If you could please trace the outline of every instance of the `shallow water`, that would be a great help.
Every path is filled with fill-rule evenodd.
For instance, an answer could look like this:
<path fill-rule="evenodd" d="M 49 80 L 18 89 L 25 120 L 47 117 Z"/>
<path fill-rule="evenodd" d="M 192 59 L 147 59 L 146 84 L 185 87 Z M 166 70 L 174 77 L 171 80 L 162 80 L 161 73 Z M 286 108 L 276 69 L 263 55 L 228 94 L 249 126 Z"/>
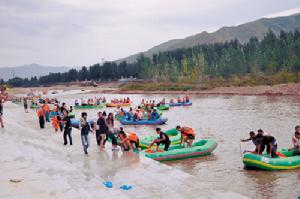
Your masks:
<path fill-rule="evenodd" d="M 166 164 L 182 170 L 197 177 L 201 181 L 202 185 L 199 189 L 209 188 L 215 191 L 229 191 L 236 192 L 251 198 L 296 198 L 300 189 L 300 170 L 268 172 L 264 171 L 252 171 L 244 169 L 241 159 L 241 150 L 254 148 L 251 143 L 243 143 L 240 145 L 239 139 L 248 137 L 248 132 L 252 130 L 255 131 L 260 128 L 276 137 L 279 147 L 291 147 L 291 138 L 294 131 L 294 127 L 300 123 L 300 99 L 296 97 L 243 96 L 222 96 L 214 95 L 206 96 L 192 95 L 190 100 L 194 103 L 192 107 L 174 107 L 164 113 L 163 117 L 170 119 L 166 125 L 161 126 L 163 130 L 173 128 L 177 125 L 184 125 L 193 127 L 197 132 L 197 139 L 210 137 L 215 138 L 218 142 L 218 148 L 211 156 L 165 163 Z M 125 130 L 137 132 L 140 136 L 147 135 L 154 133 L 155 126 L 126 126 Z M 162 98 L 161 95 L 131 95 L 131 99 L 138 105 L 142 98 L 157 100 Z M 62 99 L 68 103 L 74 103 L 75 95 Z M 91 118 L 96 118 L 96 110 L 86 110 Z M 125 97 L 125 95 L 108 95 L 104 95 L 109 99 L 114 98 Z M 96 96 L 95 95 L 76 95 L 77 99 Z M 165 95 L 167 99 L 175 98 L 178 96 Z M 112 113 L 115 109 L 104 109 Z M 77 112 L 78 117 L 81 112 Z M 117 126 L 121 125 L 117 122 Z"/>

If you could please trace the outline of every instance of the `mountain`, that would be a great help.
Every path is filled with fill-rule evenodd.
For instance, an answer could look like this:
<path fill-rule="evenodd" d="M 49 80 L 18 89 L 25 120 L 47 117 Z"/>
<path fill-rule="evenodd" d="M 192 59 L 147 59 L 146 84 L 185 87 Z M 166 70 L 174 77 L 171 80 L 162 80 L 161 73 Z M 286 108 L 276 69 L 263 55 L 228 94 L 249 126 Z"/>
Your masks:
<path fill-rule="evenodd" d="M 142 53 L 146 56 L 149 57 L 160 52 L 174 50 L 180 48 L 185 48 L 203 44 L 221 43 L 235 39 L 239 40 L 242 43 L 247 42 L 250 38 L 254 36 L 262 39 L 265 34 L 271 29 L 275 34 L 279 34 L 281 30 L 286 31 L 292 31 L 298 28 L 300 31 L 300 13 L 295 15 L 281 17 L 271 18 L 262 18 L 258 20 L 236 26 L 227 27 L 223 27 L 216 31 L 212 33 L 204 32 L 191 36 L 187 37 L 183 39 L 177 39 L 171 40 L 156 46 Z M 129 64 L 135 61 L 140 53 L 133 55 L 126 58 L 121 59 L 116 62 L 127 61 Z"/>
<path fill-rule="evenodd" d="M 64 72 L 68 71 L 71 68 L 63 66 L 60 67 L 44 66 L 36 64 L 28 64 L 30 65 L 26 65 L 15 67 L 0 67 L 0 79 L 8 80 L 9 79 L 15 77 L 28 78 L 32 77 L 37 76 L 37 77 L 49 74 L 49 73 Z"/>

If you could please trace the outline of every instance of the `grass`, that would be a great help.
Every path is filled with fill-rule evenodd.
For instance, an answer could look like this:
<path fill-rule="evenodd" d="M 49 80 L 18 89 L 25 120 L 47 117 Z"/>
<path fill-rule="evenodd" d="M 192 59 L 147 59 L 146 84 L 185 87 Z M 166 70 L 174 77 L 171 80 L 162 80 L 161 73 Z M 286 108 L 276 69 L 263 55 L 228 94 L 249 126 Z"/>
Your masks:
<path fill-rule="evenodd" d="M 192 83 L 180 82 L 176 83 L 172 82 L 162 82 L 158 83 L 153 81 L 133 82 L 127 83 L 120 85 L 120 89 L 124 91 L 136 90 L 151 91 L 178 91 L 201 90 L 207 90 L 212 89 L 216 87 L 226 87 L 233 86 L 237 87 L 246 86 L 271 85 L 281 84 L 286 83 L 300 83 L 300 73 L 280 72 L 272 75 L 268 75 L 260 74 L 256 75 L 234 76 L 226 79 L 224 78 L 210 78 L 200 83 Z"/>
<path fill-rule="evenodd" d="M 195 89 L 195 85 L 193 84 L 185 84 L 166 82 L 162 83 L 148 82 L 140 82 L 136 83 L 129 83 L 121 85 L 121 90 L 125 91 L 134 90 L 154 91 L 184 91 L 193 90 Z"/>

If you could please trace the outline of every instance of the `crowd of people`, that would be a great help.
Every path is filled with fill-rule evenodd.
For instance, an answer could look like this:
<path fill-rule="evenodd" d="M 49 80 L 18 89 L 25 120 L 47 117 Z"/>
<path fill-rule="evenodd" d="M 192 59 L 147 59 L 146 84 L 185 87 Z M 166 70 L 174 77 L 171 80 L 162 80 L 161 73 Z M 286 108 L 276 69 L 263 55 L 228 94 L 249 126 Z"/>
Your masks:
<path fill-rule="evenodd" d="M 121 98 L 119 99 L 115 98 L 111 100 L 111 103 L 116 104 L 117 104 L 131 103 L 130 97 L 126 97 L 128 98 Z"/>
<path fill-rule="evenodd" d="M 118 145 L 120 145 L 122 150 L 125 151 L 134 150 L 139 148 L 139 139 L 136 134 L 131 132 L 125 133 L 122 127 L 119 129 L 115 128 L 113 112 L 108 114 L 104 111 L 102 112 L 98 112 L 98 117 L 95 123 L 91 123 L 87 118 L 88 116 L 86 112 L 82 112 L 79 127 L 81 132 L 81 136 L 84 153 L 88 156 L 88 149 L 90 144 L 89 141 L 89 133 L 91 132 L 95 134 L 97 144 L 101 151 L 105 149 L 105 145 L 107 141 L 111 142 L 113 151 L 118 151 Z"/>
<path fill-rule="evenodd" d="M 128 111 L 126 111 L 122 108 L 118 107 L 117 110 L 116 115 L 121 117 L 121 118 L 125 117 L 124 118 L 129 121 L 146 120 L 156 120 L 160 118 L 160 115 L 154 107 L 148 108 L 145 109 L 140 106 L 139 106 L 134 110 L 131 106 Z"/>
<path fill-rule="evenodd" d="M 100 105 L 104 103 L 106 103 L 106 98 L 104 97 L 98 97 L 100 98 L 94 97 L 96 98 L 90 98 L 86 100 L 82 98 L 81 97 L 80 103 L 78 99 L 75 100 L 74 105 L 77 106 L 96 106 Z"/>

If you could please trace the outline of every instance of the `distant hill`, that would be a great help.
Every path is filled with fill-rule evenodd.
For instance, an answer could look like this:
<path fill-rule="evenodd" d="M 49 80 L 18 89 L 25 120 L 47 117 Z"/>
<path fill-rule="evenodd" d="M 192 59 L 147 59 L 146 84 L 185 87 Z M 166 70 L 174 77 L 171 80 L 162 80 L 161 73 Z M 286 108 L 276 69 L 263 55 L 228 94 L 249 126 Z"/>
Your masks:
<path fill-rule="evenodd" d="M 48 73 L 64 72 L 68 71 L 70 68 L 65 66 L 57 67 L 48 66 L 44 66 L 36 64 L 28 64 L 30 65 L 26 65 L 15 67 L 0 67 L 0 79 L 8 80 L 9 79 L 15 77 L 28 78 L 36 76 L 38 77 L 40 76 L 50 74 Z"/>
<path fill-rule="evenodd" d="M 216 31 L 212 33 L 204 32 L 191 36 L 187 37 L 183 39 L 177 39 L 171 40 L 156 46 L 144 52 L 143 51 L 144 55 L 149 57 L 160 52 L 174 50 L 179 48 L 183 48 L 192 47 L 197 45 L 215 43 L 221 43 L 235 39 L 237 39 L 242 43 L 246 42 L 251 38 L 249 37 L 255 36 L 261 39 L 268 31 L 270 28 L 275 34 L 279 34 L 281 30 L 286 31 L 292 31 L 296 29 L 300 29 L 300 13 L 289 16 L 272 18 L 264 18 L 251 22 L 236 26 L 227 27 L 223 27 Z M 140 53 L 121 59 L 116 62 L 125 61 L 131 63 L 135 61 Z"/>

